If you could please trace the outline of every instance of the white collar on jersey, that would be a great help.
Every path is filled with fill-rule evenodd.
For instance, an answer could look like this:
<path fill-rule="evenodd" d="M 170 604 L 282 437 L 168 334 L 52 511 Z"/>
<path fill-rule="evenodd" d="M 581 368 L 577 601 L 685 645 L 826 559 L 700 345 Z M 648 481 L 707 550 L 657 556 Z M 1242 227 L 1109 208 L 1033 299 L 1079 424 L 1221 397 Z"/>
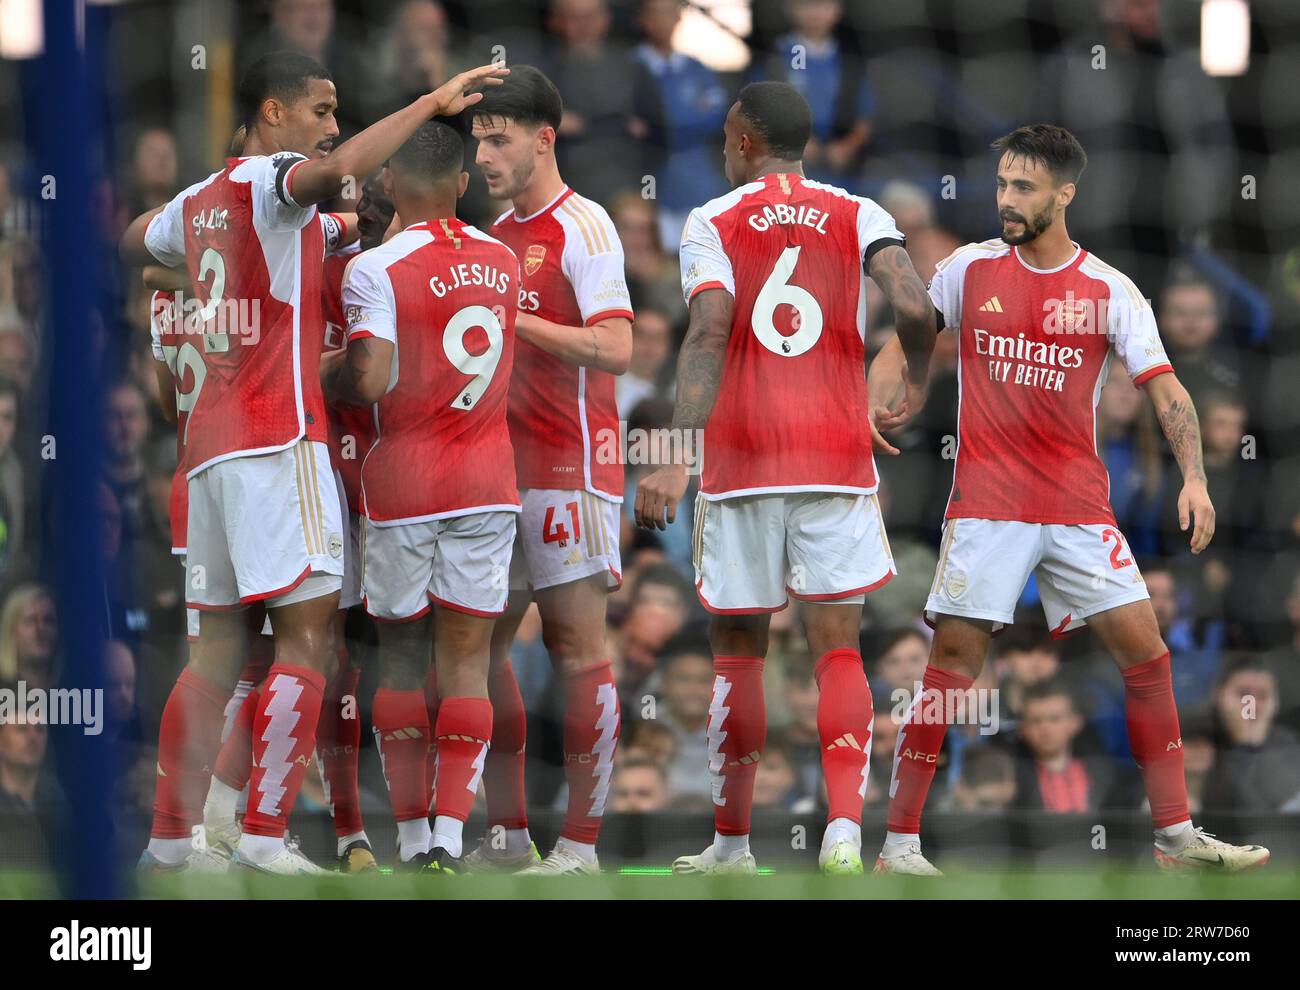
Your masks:
<path fill-rule="evenodd" d="M 1031 265 L 1024 259 L 1019 250 L 1018 246 L 1014 246 L 1013 250 L 1017 259 L 1023 267 L 1032 272 L 1038 274 L 1051 274 L 1059 272 L 1068 267 L 1076 261 L 1082 251 L 1080 245 L 1076 242 L 1070 241 L 1076 247 L 1074 252 L 1067 261 L 1056 267 L 1049 269 L 1043 269 L 1037 268 Z"/>
<path fill-rule="evenodd" d="M 520 217 L 512 210 L 510 215 L 517 223 L 525 223 L 543 214 L 552 208 L 562 198 L 570 191 L 566 183 L 557 195 L 548 203 L 543 207 L 527 217 Z"/>

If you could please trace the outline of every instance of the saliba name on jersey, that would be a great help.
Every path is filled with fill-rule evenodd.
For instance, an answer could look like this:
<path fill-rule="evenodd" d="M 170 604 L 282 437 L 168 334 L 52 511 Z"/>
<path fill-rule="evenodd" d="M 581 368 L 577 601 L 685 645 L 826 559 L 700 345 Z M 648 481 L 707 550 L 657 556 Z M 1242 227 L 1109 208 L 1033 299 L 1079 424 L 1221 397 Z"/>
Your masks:
<path fill-rule="evenodd" d="M 1063 346 L 1055 341 L 1050 343 L 1027 339 L 1023 331 L 1014 337 L 997 334 L 978 328 L 973 328 L 976 354 L 992 359 L 988 363 L 990 380 L 1063 392 L 1066 370 L 1080 368 L 1084 360 L 1084 348 Z"/>

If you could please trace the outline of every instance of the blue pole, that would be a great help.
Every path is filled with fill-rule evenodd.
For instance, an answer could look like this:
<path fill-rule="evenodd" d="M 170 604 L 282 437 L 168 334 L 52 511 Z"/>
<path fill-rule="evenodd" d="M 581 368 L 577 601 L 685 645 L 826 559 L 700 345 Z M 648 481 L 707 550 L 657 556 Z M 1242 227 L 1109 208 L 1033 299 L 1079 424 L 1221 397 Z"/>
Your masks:
<path fill-rule="evenodd" d="M 43 242 L 48 298 L 43 336 L 52 356 L 48 410 L 47 473 L 44 489 L 50 525 L 43 556 L 54 586 L 61 632 L 62 688 L 104 689 L 103 644 L 107 623 L 100 553 L 98 494 L 101 477 L 102 376 L 92 339 L 93 311 L 105 284 L 107 259 L 93 192 L 99 176 L 101 123 L 89 108 L 102 83 L 88 73 L 79 33 L 84 22 L 86 47 L 99 46 L 96 18 L 83 18 L 80 0 L 44 0 L 44 51 L 35 67 L 37 96 L 24 111 L 36 134 L 34 164 L 42 180 Z M 51 729 L 51 741 L 68 814 L 60 840 L 51 843 L 65 895 L 77 898 L 109 898 L 115 895 L 114 830 L 110 808 L 113 764 L 109 734 L 87 735 L 79 725 Z"/>

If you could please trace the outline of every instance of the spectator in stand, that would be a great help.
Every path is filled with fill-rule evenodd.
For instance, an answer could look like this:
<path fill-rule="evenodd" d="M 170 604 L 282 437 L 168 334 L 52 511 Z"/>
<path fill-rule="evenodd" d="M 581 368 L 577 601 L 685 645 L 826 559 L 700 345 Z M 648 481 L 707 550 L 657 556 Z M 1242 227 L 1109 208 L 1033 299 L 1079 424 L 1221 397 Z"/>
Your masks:
<path fill-rule="evenodd" d="M 686 636 L 667 645 L 661 665 L 660 701 L 657 707 L 657 720 L 674 731 L 677 743 L 676 756 L 669 770 L 670 789 L 674 795 L 711 793 L 711 787 L 706 770 L 708 766 L 708 747 L 706 733 L 713 680 L 713 658 L 711 649 L 706 639 Z"/>
<path fill-rule="evenodd" d="M 1286 618 L 1289 623 L 1289 638 L 1268 654 L 1267 665 L 1274 671 L 1279 685 L 1279 721 L 1300 735 L 1300 570 L 1296 570 L 1287 586 L 1289 590 L 1284 605 Z"/>
<path fill-rule="evenodd" d="M 1232 348 L 1220 341 L 1221 325 L 1220 306 L 1215 287 L 1209 282 L 1190 275 L 1169 283 L 1161 294 L 1159 321 L 1161 335 L 1171 362 L 1198 408 L 1209 393 L 1217 392 L 1238 393 L 1241 377 L 1237 359 Z"/>
<path fill-rule="evenodd" d="M 754 809 L 767 809 L 792 812 L 801 801 L 795 770 L 786 741 L 782 734 L 769 732 L 755 775 L 753 805 Z M 802 803 L 810 811 L 813 803 L 810 796 L 803 796 Z"/>
<path fill-rule="evenodd" d="M 646 40 L 634 50 L 640 71 L 635 88 L 637 117 L 648 124 L 647 142 L 656 154 L 650 168 L 655 180 L 660 240 L 670 253 L 676 254 L 688 211 L 729 190 L 720 169 L 722 124 L 731 102 L 719 76 L 697 60 L 673 49 L 672 39 L 682 14 L 682 0 L 640 0 L 637 20 Z"/>
<path fill-rule="evenodd" d="M 888 182 L 881 191 L 878 202 L 895 220 L 897 227 L 906 237 L 908 254 L 919 276 L 928 283 L 933 276 L 936 266 L 963 244 L 953 233 L 935 224 L 933 199 L 923 188 L 909 181 L 896 179 Z"/>
<path fill-rule="evenodd" d="M 1180 707 L 1192 707 L 1207 702 L 1220 673 L 1225 637 L 1224 623 L 1217 619 L 1198 621 L 1189 609 L 1180 609 L 1180 591 L 1174 572 L 1161 563 L 1149 563 L 1141 568 L 1149 592 L 1161 635 L 1170 650 L 1176 701 Z"/>
<path fill-rule="evenodd" d="M 1050 678 L 1034 682 L 1022 691 L 1022 716 L 1018 724 L 1019 748 L 1014 805 L 1019 809 L 1083 815 L 1107 806 L 1115 777 L 1115 763 L 1108 758 L 1077 756 L 1075 742 L 1085 726 L 1070 690 L 1062 681 Z"/>
<path fill-rule="evenodd" d="M 1204 795 L 1205 787 L 1216 761 L 1215 732 L 1210 718 L 1200 712 L 1187 716 L 1180 715 L 1180 723 L 1186 784 L 1188 793 L 1189 810 L 1193 816 L 1199 815 L 1204 807 Z M 1150 810 L 1148 801 L 1143 810 Z"/>
<path fill-rule="evenodd" d="M 564 96 L 564 112 L 558 134 L 557 150 L 560 170 L 569 184 L 585 196 L 599 203 L 612 201 L 616 195 L 630 189 L 640 189 L 647 170 L 639 143 L 647 134 L 647 124 L 634 117 L 633 88 L 637 75 L 629 70 L 630 53 L 608 39 L 612 19 L 605 0 L 551 0 L 547 27 L 556 40 L 542 68 Z"/>
<path fill-rule="evenodd" d="M 793 799 L 807 803 L 818 801 L 822 787 L 821 748 L 817 720 L 818 698 L 819 694 L 810 659 L 806 655 L 790 658 L 784 665 L 782 700 L 791 718 L 783 733 L 786 751 L 795 776 Z"/>
<path fill-rule="evenodd" d="M 787 0 L 786 11 L 793 30 L 779 38 L 761 66 L 765 78 L 788 82 L 802 93 L 813 109 L 813 133 L 802 159 L 807 176 L 838 185 L 850 184 L 861 163 L 872 136 L 875 98 L 866 76 L 864 60 L 844 46 L 840 27 L 844 11 L 842 0 Z"/>
<path fill-rule="evenodd" d="M 644 719 L 628 723 L 623 730 L 615 757 L 616 764 L 635 757 L 648 759 L 658 764 L 666 773 L 676 759 L 677 749 L 677 737 L 672 728 L 655 719 Z"/>
<path fill-rule="evenodd" d="M 25 522 L 28 494 L 22 463 L 15 449 L 20 399 L 19 389 L 12 381 L 0 377 L 0 574 L 6 573 L 12 567 L 21 569 L 25 562 Z"/>
<path fill-rule="evenodd" d="M 686 321 L 687 310 L 681 289 L 680 273 L 674 258 L 665 251 L 656 226 L 656 209 L 653 201 L 645 198 L 638 192 L 625 192 L 613 201 L 610 211 L 624 251 L 625 271 L 634 309 L 638 314 L 644 309 L 654 309 L 664 314 L 674 328 L 683 328 Z"/>
<path fill-rule="evenodd" d="M 136 138 L 129 182 L 129 190 L 123 198 L 122 213 L 126 222 L 144 212 L 166 204 L 180 188 L 178 184 L 178 157 L 175 139 L 171 131 L 161 127 L 152 127 L 142 131 Z"/>
<path fill-rule="evenodd" d="M 626 420 L 641 401 L 662 396 L 665 390 L 663 383 L 670 368 L 673 349 L 673 334 L 672 327 L 666 315 L 656 309 L 640 308 L 636 312 L 633 324 L 633 345 L 628 370 L 616 379 L 616 401 L 620 418 Z"/>
<path fill-rule="evenodd" d="M 914 627 L 908 627 L 889 633 L 880 645 L 880 656 L 876 666 L 876 674 L 871 683 L 872 696 L 879 699 L 888 699 L 893 706 L 901 697 L 904 705 L 909 703 L 924 675 L 930 652 L 930 641 L 926 635 Z M 905 696 L 898 696 L 895 692 L 904 692 Z"/>
<path fill-rule="evenodd" d="M 49 868 L 53 863 L 51 846 L 62 797 L 51 776 L 43 772 L 48 746 L 48 728 L 44 725 L 24 720 L 0 721 L 0 865 L 26 871 Z M 0 690 L 15 691 L 15 683 L 0 680 Z"/>
<path fill-rule="evenodd" d="M 610 811 L 617 813 L 641 814 L 662 811 L 668 807 L 670 798 L 668 778 L 662 766 L 650 757 L 633 756 L 619 762 L 613 771 L 612 792 Z"/>
<path fill-rule="evenodd" d="M 0 681 L 25 681 L 30 687 L 49 688 L 57 682 L 58 674 L 57 653 L 59 637 L 57 620 L 53 598 L 43 586 L 29 583 L 17 587 L 11 591 L 0 609 Z"/>
<path fill-rule="evenodd" d="M 965 756 L 960 774 L 949 792 L 944 806 L 947 811 L 969 814 L 999 814 L 1007 811 L 1016 797 L 1016 781 L 1014 760 L 1004 748 L 993 746 L 974 748 Z"/>
<path fill-rule="evenodd" d="M 36 358 L 34 342 L 12 315 L 6 318 L 5 313 L 0 310 L 0 376 L 13 382 L 17 389 L 25 409 L 30 409 L 32 402 L 39 403 L 39 399 L 31 395 L 35 369 Z"/>
<path fill-rule="evenodd" d="M 146 446 L 149 436 L 148 398 L 132 380 L 121 380 L 110 387 L 105 397 L 104 414 L 105 444 L 104 479 L 117 500 L 125 527 L 124 538 L 131 540 L 146 536 L 151 530 L 148 519 L 148 506 Z"/>
<path fill-rule="evenodd" d="M 1011 731 L 1023 716 L 1025 703 L 1029 690 L 1036 685 L 1056 677 L 1060 668 L 1060 647 L 1043 626 L 1026 623 L 1008 627 L 993 642 L 994 664 L 999 681 L 1000 732 Z"/>
<path fill-rule="evenodd" d="M 1276 678 L 1271 670 L 1252 656 L 1244 655 L 1229 665 L 1215 694 L 1214 703 L 1220 737 L 1216 761 L 1204 788 L 1203 803 L 1208 811 L 1231 811 L 1241 813 L 1268 813 L 1278 811 L 1300 792 L 1300 740 L 1294 732 L 1276 721 L 1279 704 Z"/>

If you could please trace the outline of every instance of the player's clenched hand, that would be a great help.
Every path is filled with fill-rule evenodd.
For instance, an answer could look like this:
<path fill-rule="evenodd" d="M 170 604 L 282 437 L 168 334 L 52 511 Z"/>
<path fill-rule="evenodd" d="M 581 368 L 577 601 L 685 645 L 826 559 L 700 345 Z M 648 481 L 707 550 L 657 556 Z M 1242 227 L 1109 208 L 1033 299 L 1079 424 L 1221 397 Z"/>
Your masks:
<path fill-rule="evenodd" d="M 1180 527 L 1185 532 L 1192 522 L 1193 527 L 1190 545 L 1193 553 L 1198 554 L 1208 546 L 1214 534 L 1215 528 L 1215 510 L 1211 501 L 1204 481 L 1194 480 L 1185 483 L 1178 500 L 1178 507 Z"/>
<path fill-rule="evenodd" d="M 688 488 L 688 475 L 685 465 L 665 465 L 641 480 L 637 486 L 635 508 L 635 517 L 638 527 L 664 529 L 675 520 L 677 506 Z M 663 521 L 666 512 L 667 522 Z"/>
<path fill-rule="evenodd" d="M 500 85 L 503 81 L 503 77 L 509 73 L 509 69 L 499 63 L 482 66 L 460 73 L 436 89 L 432 94 L 436 105 L 435 115 L 452 116 L 477 103 L 483 98 L 482 92 L 467 93 L 467 90 L 479 85 L 490 86 Z"/>

